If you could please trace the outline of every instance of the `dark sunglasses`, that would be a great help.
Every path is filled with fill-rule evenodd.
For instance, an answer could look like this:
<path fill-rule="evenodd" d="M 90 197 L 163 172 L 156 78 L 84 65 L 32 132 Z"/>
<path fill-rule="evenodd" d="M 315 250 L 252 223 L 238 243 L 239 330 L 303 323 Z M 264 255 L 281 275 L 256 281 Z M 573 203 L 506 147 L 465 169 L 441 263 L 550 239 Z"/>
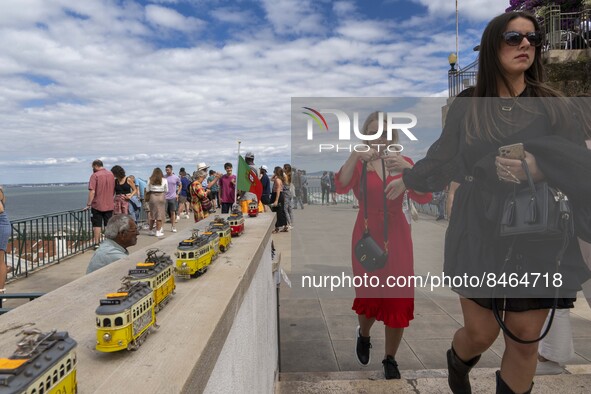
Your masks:
<path fill-rule="evenodd" d="M 542 36 L 541 32 L 535 31 L 537 32 L 529 32 L 525 34 L 522 34 L 518 32 L 513 31 L 509 31 L 502 34 L 504 41 L 510 46 L 519 46 L 525 37 L 531 45 L 536 47 L 542 45 Z"/>

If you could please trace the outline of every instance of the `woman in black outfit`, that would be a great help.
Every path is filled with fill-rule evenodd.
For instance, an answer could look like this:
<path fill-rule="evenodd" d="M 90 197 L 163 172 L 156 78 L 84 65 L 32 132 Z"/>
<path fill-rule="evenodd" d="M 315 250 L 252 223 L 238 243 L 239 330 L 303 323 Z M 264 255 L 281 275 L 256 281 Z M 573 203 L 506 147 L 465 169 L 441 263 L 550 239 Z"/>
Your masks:
<path fill-rule="evenodd" d="M 285 182 L 285 176 L 282 168 L 278 166 L 274 168 L 274 174 L 272 179 L 273 183 L 271 197 L 271 205 L 272 209 L 276 211 L 277 215 L 277 219 L 273 233 L 284 232 L 288 232 L 287 219 L 284 207 L 284 201 L 283 186 Z"/>
<path fill-rule="evenodd" d="M 134 182 L 126 176 L 125 171 L 121 166 L 115 165 L 111 170 L 115 178 L 114 214 L 122 214 L 126 215 L 129 214 L 129 201 L 137 192 Z"/>
<path fill-rule="evenodd" d="M 509 12 L 494 18 L 485 29 L 481 40 L 478 76 L 476 87 L 465 91 L 451 105 L 442 134 L 430 148 L 426 157 L 404 172 L 402 179 L 392 181 L 387 188 L 388 198 L 396 198 L 408 188 L 423 192 L 440 190 L 461 173 L 463 180 L 456 192 L 445 242 L 444 273 L 449 276 L 495 274 L 499 277 L 505 258 L 509 256 L 507 271 L 524 272 L 549 272 L 551 280 L 562 239 L 552 241 L 516 238 L 512 250 L 513 237 L 499 237 L 499 227 L 504 199 L 512 191 L 515 184 L 528 181 L 521 161 L 498 157 L 498 147 L 523 142 L 529 168 L 534 182 L 545 181 L 567 194 L 577 217 L 577 209 L 589 209 L 591 188 L 585 180 L 591 177 L 591 155 L 584 148 L 584 136 L 573 109 L 557 92 L 544 84 L 541 57 L 542 34 L 535 18 L 524 12 Z M 454 393 L 471 393 L 468 373 L 499 335 L 499 327 L 492 311 L 492 286 L 481 289 L 467 286 L 453 288 L 460 296 L 465 325 L 456 332 L 447 355 L 450 387 Z M 521 339 L 532 340 L 538 338 L 549 310 L 553 304 L 554 288 L 542 289 L 539 282 L 536 289 L 527 288 L 519 297 L 498 300 L 507 328 Z M 505 350 L 497 377 L 497 393 L 530 393 L 536 367 L 538 343 L 521 344 L 505 336 Z M 557 308 L 571 308 L 579 287 L 578 280 L 589 277 L 589 270 L 584 266 L 577 242 L 570 242 L 560 268 L 562 280 Z"/>

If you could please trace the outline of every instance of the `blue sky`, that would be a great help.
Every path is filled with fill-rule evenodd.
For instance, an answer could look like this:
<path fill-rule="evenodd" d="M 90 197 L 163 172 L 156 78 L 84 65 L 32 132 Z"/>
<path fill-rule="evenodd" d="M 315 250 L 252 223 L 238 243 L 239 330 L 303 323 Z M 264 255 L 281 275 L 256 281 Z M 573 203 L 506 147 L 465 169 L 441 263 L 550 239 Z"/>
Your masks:
<path fill-rule="evenodd" d="M 455 50 L 455 0 L 370 0 L 360 1 L 292 0 L 84 0 L 2 0 L 0 10 L 0 184 L 87 181 L 92 160 L 100 157 L 108 168 L 118 163 L 129 172 L 146 178 L 154 167 L 170 163 L 193 170 L 202 160 L 220 169 L 225 161 L 235 161 L 238 139 L 243 151 L 255 151 L 256 163 L 272 166 L 290 161 L 290 103 L 292 97 L 425 97 L 447 96 L 447 55 Z M 507 8 L 508 1 L 460 0 L 460 64 L 466 65 L 476 57 L 472 51 L 487 21 Z"/>

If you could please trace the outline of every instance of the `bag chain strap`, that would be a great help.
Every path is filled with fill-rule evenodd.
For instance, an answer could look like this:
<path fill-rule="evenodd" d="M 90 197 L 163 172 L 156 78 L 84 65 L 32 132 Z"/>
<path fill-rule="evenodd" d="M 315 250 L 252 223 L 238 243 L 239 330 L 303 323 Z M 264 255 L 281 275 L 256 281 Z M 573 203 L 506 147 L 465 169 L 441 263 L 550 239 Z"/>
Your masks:
<path fill-rule="evenodd" d="M 557 307 L 559 295 L 559 287 L 556 287 L 554 294 L 553 303 L 546 328 L 538 338 L 533 340 L 524 340 L 518 337 L 512 332 L 508 328 L 500 315 L 500 313 L 495 296 L 495 288 L 493 288 L 492 301 L 492 307 L 494 316 L 503 332 L 514 341 L 524 344 L 531 344 L 541 341 L 548 333 L 552 325 Z M 569 234 L 566 223 L 569 219 L 568 215 L 561 217 L 564 230 L 562 246 L 556 256 L 555 273 L 559 273 L 562 260 L 569 243 Z M 530 189 L 532 190 L 532 198 L 535 199 L 535 186 L 526 161 L 522 159 L 522 165 L 527 176 Z M 513 250 L 517 237 L 514 236 L 504 261 L 501 271 L 502 273 L 511 259 Z"/>
<path fill-rule="evenodd" d="M 388 253 L 388 229 L 387 206 L 387 200 L 385 191 L 386 185 L 386 176 L 385 165 L 383 159 L 381 161 L 382 166 L 383 182 L 383 188 L 382 192 L 383 196 L 384 222 L 384 244 L 385 252 Z M 364 216 L 365 234 L 369 233 L 368 225 L 367 200 L 367 167 L 368 163 L 364 161 L 363 164 L 361 179 L 362 185 L 362 198 L 364 202 Z"/>

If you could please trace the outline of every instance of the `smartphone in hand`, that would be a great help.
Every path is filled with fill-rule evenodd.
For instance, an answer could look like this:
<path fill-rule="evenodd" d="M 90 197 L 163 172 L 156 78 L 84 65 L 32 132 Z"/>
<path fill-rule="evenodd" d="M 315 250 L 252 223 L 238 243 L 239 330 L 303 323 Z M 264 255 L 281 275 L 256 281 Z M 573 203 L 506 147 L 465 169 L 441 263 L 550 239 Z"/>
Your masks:
<path fill-rule="evenodd" d="M 522 143 L 515 144 L 503 146 L 499 148 L 499 156 L 510 159 L 522 160 L 525 159 L 525 154 L 524 147 Z"/>

